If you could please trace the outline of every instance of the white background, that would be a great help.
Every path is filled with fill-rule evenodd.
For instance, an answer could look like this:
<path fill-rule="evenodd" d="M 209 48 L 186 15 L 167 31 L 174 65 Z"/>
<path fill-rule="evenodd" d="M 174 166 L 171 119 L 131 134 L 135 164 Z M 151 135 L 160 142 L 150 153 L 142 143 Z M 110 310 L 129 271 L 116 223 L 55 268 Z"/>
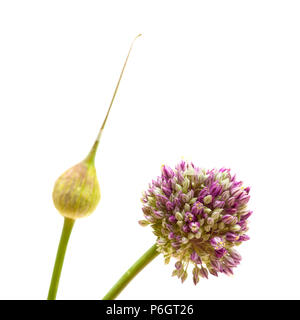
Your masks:
<path fill-rule="evenodd" d="M 131 41 L 139 32 L 144 34 L 136 42 L 98 150 L 96 164 L 102 195 L 101 202 L 92 216 L 76 222 L 70 239 L 57 299 L 100 299 L 123 273 L 156 240 L 150 228 L 141 228 L 137 222 L 142 216 L 140 196 L 150 181 L 159 174 L 162 163 L 173 166 L 183 157 L 202 167 L 230 167 L 251 189 L 250 208 L 254 211 L 250 224 L 250 240 L 238 248 L 244 259 L 232 277 L 224 276 L 203 280 L 195 287 L 190 276 L 184 284 L 171 276 L 174 261 L 165 266 L 161 255 L 135 278 L 118 298 L 127 299 L 300 299 L 299 251 L 300 202 L 299 195 L 299 158 L 300 13 L 300 1 L 186 1 L 113 1 L 0 1 L 0 140 L 1 144 L 0 177 L 0 299 L 46 299 L 63 220 L 53 205 L 51 195 L 55 180 L 64 171 L 84 158 L 92 144 L 103 119 Z"/>

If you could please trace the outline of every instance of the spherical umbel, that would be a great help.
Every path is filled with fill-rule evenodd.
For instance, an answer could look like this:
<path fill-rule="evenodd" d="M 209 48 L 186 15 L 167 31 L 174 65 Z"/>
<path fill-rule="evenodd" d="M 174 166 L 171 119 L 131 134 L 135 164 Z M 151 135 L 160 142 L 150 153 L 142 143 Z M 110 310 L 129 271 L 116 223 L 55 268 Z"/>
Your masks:
<path fill-rule="evenodd" d="M 162 174 L 149 185 L 149 189 L 144 193 L 142 198 L 145 220 L 140 221 L 141 226 L 151 225 L 156 236 L 158 249 L 164 256 L 167 264 L 172 256 L 177 259 L 173 273 L 184 282 L 187 277 L 187 268 L 189 264 L 193 266 L 193 280 L 196 285 L 200 277 L 207 278 L 209 273 L 217 277 L 220 272 L 228 275 L 233 274 L 232 269 L 240 263 L 241 257 L 234 247 L 249 239 L 246 233 L 248 229 L 247 220 L 252 213 L 247 209 L 250 187 L 244 188 L 241 181 L 236 180 L 236 175 L 232 176 L 229 169 L 219 169 L 207 170 L 196 167 L 193 163 L 187 163 L 183 161 L 172 170 L 169 166 L 162 166 Z"/>
<path fill-rule="evenodd" d="M 69 169 L 59 177 L 55 183 L 53 193 L 53 198 L 54 204 L 57 209 L 64 217 L 74 219 L 88 216 L 95 210 L 100 199 L 100 189 L 94 164 L 87 161 L 83 161 Z"/>

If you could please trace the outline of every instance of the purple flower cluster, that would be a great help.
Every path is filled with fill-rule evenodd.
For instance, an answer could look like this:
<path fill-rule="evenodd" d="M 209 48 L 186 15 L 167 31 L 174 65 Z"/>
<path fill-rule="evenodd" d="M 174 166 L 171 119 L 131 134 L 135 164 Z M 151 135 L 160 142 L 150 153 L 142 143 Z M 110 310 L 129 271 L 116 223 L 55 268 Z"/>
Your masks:
<path fill-rule="evenodd" d="M 142 198 L 145 220 L 138 221 L 142 226 L 151 225 L 156 236 L 158 249 L 164 256 L 167 264 L 172 256 L 177 259 L 173 273 L 183 281 L 187 278 L 187 268 L 190 262 L 193 266 L 193 280 L 196 285 L 200 277 L 207 278 L 209 273 L 215 276 L 220 272 L 228 275 L 233 274 L 232 269 L 240 263 L 241 257 L 234 247 L 249 239 L 245 233 L 248 229 L 247 220 L 253 212 L 247 209 L 250 187 L 244 188 L 241 181 L 237 181 L 235 175 L 232 176 L 229 169 L 205 170 L 197 167 L 192 163 L 181 161 L 173 170 L 169 167 L 164 165 L 160 176 L 149 185 L 149 189 L 144 193 Z"/>

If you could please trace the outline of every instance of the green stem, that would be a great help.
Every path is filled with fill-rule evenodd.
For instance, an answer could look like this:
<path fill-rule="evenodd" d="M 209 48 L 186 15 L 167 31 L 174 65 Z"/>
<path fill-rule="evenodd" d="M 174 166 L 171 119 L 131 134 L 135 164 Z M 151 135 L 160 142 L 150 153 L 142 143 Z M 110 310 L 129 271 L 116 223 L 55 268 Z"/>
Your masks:
<path fill-rule="evenodd" d="M 75 220 L 67 218 L 65 218 L 61 236 L 58 248 L 54 267 L 50 285 L 48 296 L 48 300 L 55 300 L 58 288 L 61 273 L 65 255 L 69 239 Z"/>
<path fill-rule="evenodd" d="M 152 261 L 155 257 L 159 255 L 156 244 L 155 244 L 140 257 L 123 275 L 110 290 L 104 297 L 103 300 L 114 300 L 120 293 L 129 283 L 142 269 Z"/>

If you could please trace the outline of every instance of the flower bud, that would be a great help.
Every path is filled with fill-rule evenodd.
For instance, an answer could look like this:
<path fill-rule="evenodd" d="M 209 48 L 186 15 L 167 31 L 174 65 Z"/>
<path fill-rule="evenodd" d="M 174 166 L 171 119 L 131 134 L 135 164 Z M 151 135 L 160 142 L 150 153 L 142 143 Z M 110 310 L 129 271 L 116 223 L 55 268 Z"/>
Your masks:
<path fill-rule="evenodd" d="M 183 217 L 181 213 L 180 212 L 176 212 L 175 215 L 176 219 L 181 221 L 182 219 L 183 221 Z"/>
<path fill-rule="evenodd" d="M 59 177 L 55 183 L 52 196 L 53 198 L 54 204 L 58 211 L 66 218 L 75 219 L 88 216 L 94 211 L 100 199 L 100 189 L 96 174 L 96 170 L 93 162 L 84 160 L 69 169 Z"/>
<path fill-rule="evenodd" d="M 138 221 L 140 225 L 144 227 L 145 226 L 149 225 L 149 222 L 145 220 L 140 220 Z"/>
<path fill-rule="evenodd" d="M 206 195 L 208 196 L 205 196 L 203 200 L 204 204 L 207 204 L 211 203 L 212 199 L 212 196 L 210 195 Z"/>
<path fill-rule="evenodd" d="M 67 218 L 74 219 L 88 216 L 94 211 L 100 199 L 100 188 L 98 183 L 94 161 L 98 145 L 108 117 L 121 81 L 134 41 L 142 34 L 139 34 L 134 40 L 131 45 L 114 91 L 114 93 L 107 112 L 96 139 L 91 150 L 85 159 L 81 162 L 69 169 L 59 177 L 55 183 L 52 195 L 55 206 L 62 215 Z M 150 206 L 156 204 L 156 199 L 145 196 L 142 200 L 144 202 L 149 202 Z M 172 176 L 173 171 L 169 168 L 165 168 L 165 172 L 168 176 Z M 167 194 L 170 190 L 165 190 Z"/>

